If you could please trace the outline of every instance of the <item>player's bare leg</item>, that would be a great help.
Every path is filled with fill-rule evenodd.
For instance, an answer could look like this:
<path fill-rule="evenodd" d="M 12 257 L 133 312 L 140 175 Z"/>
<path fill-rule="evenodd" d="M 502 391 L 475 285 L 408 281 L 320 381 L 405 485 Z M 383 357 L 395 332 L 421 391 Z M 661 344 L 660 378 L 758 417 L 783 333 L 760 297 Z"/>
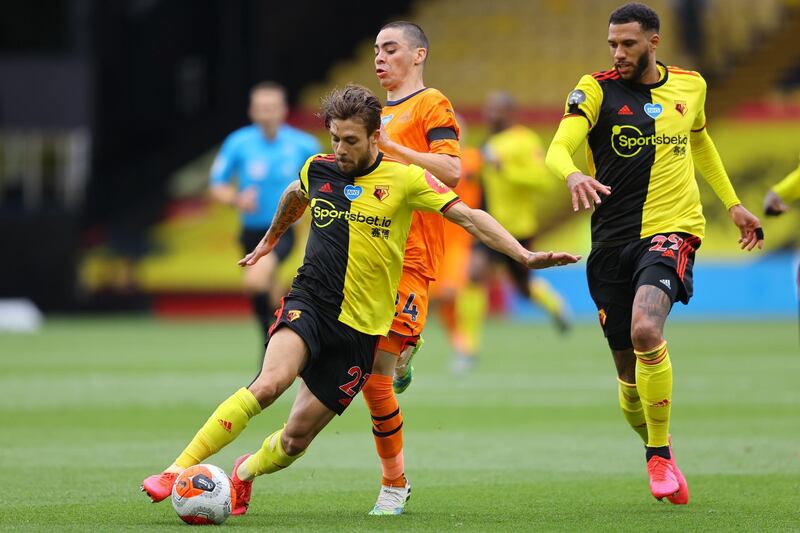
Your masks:
<path fill-rule="evenodd" d="M 294 331 L 287 327 L 280 327 L 273 334 L 267 347 L 262 365 L 262 370 L 248 388 L 263 409 L 270 405 L 287 389 L 291 386 L 298 375 L 306 365 L 309 355 L 307 346 L 301 337 Z"/>
<path fill-rule="evenodd" d="M 274 333 L 266 351 L 259 376 L 246 388 L 242 388 L 220 404 L 184 450 L 172 464 L 160 474 L 150 476 L 143 481 L 141 489 L 148 494 L 154 503 L 164 500 L 169 496 L 176 477 L 184 469 L 200 463 L 237 438 L 251 419 L 276 400 L 292 383 L 306 363 L 308 356 L 306 345 L 298 335 L 288 328 L 281 328 Z"/>
<path fill-rule="evenodd" d="M 642 285 L 637 290 L 632 307 L 631 338 L 636 358 L 636 387 L 639 394 L 648 429 L 647 458 L 647 467 L 650 480 L 650 488 L 652 495 L 658 499 L 667 497 L 672 501 L 679 498 L 680 490 L 686 491 L 686 498 L 688 502 L 688 488 L 682 474 L 679 481 L 679 471 L 670 453 L 669 430 L 670 411 L 672 398 L 672 369 L 666 342 L 663 338 L 663 328 L 672 305 L 670 298 L 663 290 L 651 285 Z"/>
<path fill-rule="evenodd" d="M 260 450 L 253 454 L 246 454 L 236 460 L 231 476 L 236 496 L 236 506 L 232 511 L 232 515 L 241 515 L 246 513 L 251 497 L 253 478 L 265 474 L 270 474 L 286 468 L 303 455 L 310 444 L 319 433 L 334 417 L 335 413 L 323 404 L 308 388 L 301 380 L 295 400 L 286 425 L 266 438 Z"/>

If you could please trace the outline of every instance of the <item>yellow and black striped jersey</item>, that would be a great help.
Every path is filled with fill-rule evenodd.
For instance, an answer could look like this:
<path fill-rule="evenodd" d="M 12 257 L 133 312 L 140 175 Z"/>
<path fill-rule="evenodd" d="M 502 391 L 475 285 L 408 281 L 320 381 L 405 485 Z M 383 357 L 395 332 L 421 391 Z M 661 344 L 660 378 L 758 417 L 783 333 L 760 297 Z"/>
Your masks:
<path fill-rule="evenodd" d="M 581 115 L 587 119 L 590 127 L 587 145 L 587 158 L 591 175 L 611 189 L 611 194 L 597 206 L 592 217 L 592 238 L 594 247 L 613 245 L 639 239 L 661 232 L 685 232 L 703 238 L 705 225 L 691 150 L 690 133 L 701 131 L 706 125 L 704 106 L 706 94 L 706 83 L 699 73 L 657 63 L 662 78 L 654 84 L 646 85 L 624 81 L 615 69 L 583 76 L 567 98 L 566 115 Z"/>
<path fill-rule="evenodd" d="M 443 212 L 460 200 L 458 196 L 426 170 L 391 159 L 379 153 L 375 163 L 360 176 L 347 175 L 340 170 L 333 155 L 317 155 L 307 160 L 300 173 L 301 189 L 309 200 L 312 222 L 303 262 L 292 285 L 291 293 L 304 295 L 342 322 L 363 333 L 374 335 L 385 335 L 391 326 L 395 305 L 395 298 L 402 269 L 405 246 L 414 210 Z"/>

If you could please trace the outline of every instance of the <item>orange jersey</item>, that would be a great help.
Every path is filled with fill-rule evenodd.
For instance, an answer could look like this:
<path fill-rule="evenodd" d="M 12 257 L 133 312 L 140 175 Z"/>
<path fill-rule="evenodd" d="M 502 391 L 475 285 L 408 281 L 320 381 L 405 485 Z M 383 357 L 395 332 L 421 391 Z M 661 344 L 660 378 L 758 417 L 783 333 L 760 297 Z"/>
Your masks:
<path fill-rule="evenodd" d="M 393 141 L 419 152 L 444 154 L 460 157 L 460 147 L 458 141 L 460 132 L 451 103 L 440 91 L 430 88 L 425 88 L 399 100 L 387 102 L 382 112 L 382 127 Z M 442 215 L 415 211 L 406 245 L 404 257 L 404 269 L 412 269 L 430 280 L 435 279 L 444 247 L 444 220 Z"/>
<path fill-rule="evenodd" d="M 466 148 L 462 154 L 462 169 L 459 184 L 454 190 L 464 204 L 472 208 L 481 208 L 481 194 L 480 173 L 482 162 L 480 150 L 473 148 Z M 473 237 L 465 230 L 456 224 L 446 220 L 444 220 L 444 229 L 445 255 L 451 246 L 471 246 Z"/>

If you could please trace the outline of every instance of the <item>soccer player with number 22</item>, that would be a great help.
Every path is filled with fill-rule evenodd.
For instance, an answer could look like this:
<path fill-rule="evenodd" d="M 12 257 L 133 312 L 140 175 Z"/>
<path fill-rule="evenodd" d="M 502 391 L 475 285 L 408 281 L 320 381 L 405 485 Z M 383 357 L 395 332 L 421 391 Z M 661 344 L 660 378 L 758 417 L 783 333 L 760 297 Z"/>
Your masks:
<path fill-rule="evenodd" d="M 740 247 L 749 251 L 764 244 L 760 221 L 741 205 L 707 130 L 705 111 L 706 84 L 699 73 L 665 65 L 656 61 L 660 22 L 656 13 L 644 4 L 628 3 L 610 14 L 608 40 L 615 68 L 583 76 L 568 97 L 565 113 L 545 159 L 553 172 L 565 179 L 572 196 L 573 209 L 594 207 L 591 225 L 593 247 L 586 265 L 589 288 L 616 365 L 620 406 L 626 420 L 645 442 L 650 491 L 657 500 L 665 497 L 674 504 L 688 504 L 689 488 L 672 455 L 669 427 L 672 398 L 672 369 L 663 327 L 675 300 L 687 304 L 692 295 L 692 265 L 704 234 L 705 225 L 695 173 L 695 165 L 726 207 L 733 222 L 740 229 Z M 571 157 L 586 137 L 591 177 L 579 172 Z"/>

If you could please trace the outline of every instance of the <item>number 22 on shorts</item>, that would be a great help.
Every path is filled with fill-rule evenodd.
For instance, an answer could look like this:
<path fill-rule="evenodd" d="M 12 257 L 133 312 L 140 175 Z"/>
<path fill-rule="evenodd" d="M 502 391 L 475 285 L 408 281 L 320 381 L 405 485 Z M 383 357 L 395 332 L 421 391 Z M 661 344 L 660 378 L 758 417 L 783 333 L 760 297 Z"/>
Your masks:
<path fill-rule="evenodd" d="M 661 235 L 656 235 L 652 237 L 651 242 L 655 244 L 649 248 L 649 251 L 660 252 L 665 252 L 669 249 L 678 251 L 683 243 L 683 239 L 679 236 L 675 234 L 670 234 L 669 236 Z M 667 248 L 663 247 L 667 241 L 668 242 L 673 243 Z"/>

